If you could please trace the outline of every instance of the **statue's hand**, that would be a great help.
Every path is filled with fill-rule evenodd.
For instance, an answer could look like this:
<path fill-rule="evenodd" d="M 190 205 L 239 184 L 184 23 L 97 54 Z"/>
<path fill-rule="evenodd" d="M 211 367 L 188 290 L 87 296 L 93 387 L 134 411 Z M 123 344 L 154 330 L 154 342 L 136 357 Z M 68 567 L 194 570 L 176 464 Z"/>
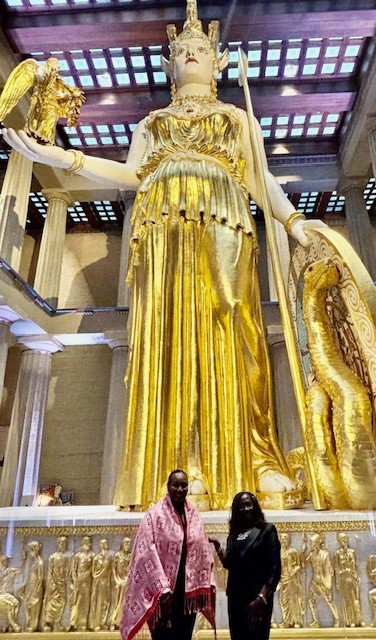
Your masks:
<path fill-rule="evenodd" d="M 291 233 L 292 237 L 298 241 L 301 245 L 305 247 L 309 244 L 310 240 L 309 236 L 305 232 L 306 229 L 312 229 L 327 228 L 327 225 L 323 221 L 319 220 L 302 220 L 298 219 L 291 227 Z"/>
<path fill-rule="evenodd" d="M 31 160 L 42 164 L 46 164 L 54 167 L 66 169 L 72 165 L 74 159 L 72 153 L 54 145 L 42 145 L 21 130 L 17 132 L 10 128 L 3 128 L 1 132 L 6 142 L 14 149 L 18 152 Z"/>

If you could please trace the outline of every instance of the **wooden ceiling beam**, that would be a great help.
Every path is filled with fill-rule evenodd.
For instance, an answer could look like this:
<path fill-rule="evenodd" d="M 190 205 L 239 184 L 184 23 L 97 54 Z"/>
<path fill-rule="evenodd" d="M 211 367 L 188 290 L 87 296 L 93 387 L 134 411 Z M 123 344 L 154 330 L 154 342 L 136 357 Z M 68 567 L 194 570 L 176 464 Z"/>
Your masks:
<path fill-rule="evenodd" d="M 126 92 L 110 93 L 101 96 L 95 92 L 88 92 L 86 101 L 82 108 L 80 120 L 81 124 L 91 123 L 98 124 L 117 124 L 126 122 L 132 124 L 136 123 L 146 116 L 153 110 L 165 107 L 169 101 L 169 91 L 150 92 L 146 90 L 141 92 L 133 93 Z M 313 113 L 341 113 L 351 109 L 356 97 L 355 92 L 336 92 L 288 95 L 258 95 L 253 91 L 253 104 L 256 117 L 271 116 L 275 114 L 283 114 L 298 113 L 303 115 Z M 218 96 L 222 101 L 231 103 L 244 109 L 244 99 L 242 91 L 239 87 L 221 89 Z"/>
<path fill-rule="evenodd" d="M 312 140 L 303 142 L 300 140 L 296 142 L 289 140 L 281 139 L 279 145 L 274 142 L 269 144 L 266 140 L 265 144 L 266 153 L 269 158 L 271 165 L 279 158 L 286 157 L 290 155 L 294 157 L 293 165 L 299 165 L 298 157 L 301 157 L 303 164 L 305 155 L 312 157 L 326 155 L 336 155 L 338 151 L 338 141 L 335 139 L 322 139 L 312 138 Z M 96 148 L 85 148 L 85 154 L 96 156 L 100 155 L 105 158 L 121 162 L 125 162 L 127 154 L 126 150 L 121 147 L 113 147 L 109 146 L 104 149 L 104 147 Z"/>
<path fill-rule="evenodd" d="M 62 15 L 55 16 L 53 12 L 47 15 L 35 16 L 28 14 L 25 26 L 14 26 L 20 23 L 13 17 L 9 18 L 4 26 L 4 30 L 14 52 L 25 54 L 37 51 L 52 51 L 64 46 L 64 49 L 81 49 L 140 46 L 167 44 L 166 23 L 175 22 L 180 30 L 184 17 L 181 9 L 171 8 L 137 11 L 130 9 L 118 11 L 88 12 L 68 12 Z M 252 7 L 247 5 L 236 8 L 231 14 L 229 28 L 225 27 L 229 20 L 229 7 L 218 7 L 211 9 L 210 18 L 220 20 L 222 28 L 222 41 L 238 41 L 322 37 L 374 36 L 376 26 L 376 9 L 353 11 L 324 11 L 316 13 L 305 13 L 261 15 L 252 15 Z"/>

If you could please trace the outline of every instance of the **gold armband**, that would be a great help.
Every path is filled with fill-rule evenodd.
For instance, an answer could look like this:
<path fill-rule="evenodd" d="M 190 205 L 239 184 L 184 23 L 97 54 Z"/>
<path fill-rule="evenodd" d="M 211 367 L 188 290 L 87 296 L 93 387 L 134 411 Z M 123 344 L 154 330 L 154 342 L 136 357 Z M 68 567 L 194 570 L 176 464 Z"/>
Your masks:
<path fill-rule="evenodd" d="M 298 211 L 296 211 L 291 214 L 290 215 L 284 223 L 284 227 L 287 233 L 291 235 L 291 230 L 294 223 L 299 220 L 306 220 L 306 216 L 302 213 Z"/>
<path fill-rule="evenodd" d="M 72 153 L 74 157 L 73 161 L 70 167 L 66 169 L 67 173 L 72 175 L 78 173 L 83 168 L 85 161 L 85 157 L 82 151 L 74 149 L 69 149 L 68 151 Z"/>

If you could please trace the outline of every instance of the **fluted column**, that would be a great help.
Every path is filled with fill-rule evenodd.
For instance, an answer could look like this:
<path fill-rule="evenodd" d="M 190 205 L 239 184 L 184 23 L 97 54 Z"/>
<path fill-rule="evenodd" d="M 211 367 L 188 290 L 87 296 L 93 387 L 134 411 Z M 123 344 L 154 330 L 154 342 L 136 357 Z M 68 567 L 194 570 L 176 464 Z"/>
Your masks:
<path fill-rule="evenodd" d="M 52 353 L 62 349 L 62 345 L 52 337 L 43 335 L 23 338 L 21 342 L 28 348 L 23 353 L 12 413 L 8 439 L 5 452 L 3 470 L 0 483 L 0 506 L 18 506 L 23 503 L 33 505 L 38 491 L 39 471 L 44 419 L 50 379 Z"/>
<path fill-rule="evenodd" d="M 274 225 L 277 244 L 278 247 L 283 279 L 285 287 L 287 287 L 290 259 L 290 252 L 288 236 L 282 224 L 278 221 L 274 219 Z M 269 294 L 269 301 L 278 301 L 275 282 L 270 253 L 267 244 L 267 262 L 268 272 Z"/>
<path fill-rule="evenodd" d="M 0 257 L 4 259 L 15 271 L 19 271 L 26 222 L 29 202 L 29 197 L 32 175 L 32 161 L 12 150 L 9 159 L 0 197 Z"/>
<path fill-rule="evenodd" d="M 376 245 L 375 232 L 370 221 L 363 194 L 366 179 L 362 178 L 358 178 L 342 177 L 339 182 L 337 191 L 345 197 L 346 207 L 346 221 L 349 233 L 350 242 L 374 280 L 376 279 Z"/>
<path fill-rule="evenodd" d="M 48 210 L 44 225 L 36 272 L 34 284 L 35 291 L 40 295 L 53 307 L 57 307 L 61 273 L 66 226 L 67 209 L 72 203 L 72 199 L 69 193 L 56 189 L 46 189 L 43 192 L 48 202 Z"/>
<path fill-rule="evenodd" d="M 126 332 L 120 334 L 115 332 L 113 334 L 107 333 L 108 344 L 113 353 L 107 414 L 103 456 L 100 495 L 100 500 L 101 504 L 112 504 L 114 495 L 115 487 L 121 464 L 125 429 L 125 420 L 126 390 L 124 382 L 124 378 L 128 357 L 128 348 Z"/>
<path fill-rule="evenodd" d="M 135 197 L 135 193 L 132 191 L 119 191 L 119 198 L 124 215 L 121 250 L 119 276 L 117 305 L 128 307 L 130 302 L 129 297 L 129 288 L 125 282 L 127 273 L 131 232 L 131 213 Z"/>

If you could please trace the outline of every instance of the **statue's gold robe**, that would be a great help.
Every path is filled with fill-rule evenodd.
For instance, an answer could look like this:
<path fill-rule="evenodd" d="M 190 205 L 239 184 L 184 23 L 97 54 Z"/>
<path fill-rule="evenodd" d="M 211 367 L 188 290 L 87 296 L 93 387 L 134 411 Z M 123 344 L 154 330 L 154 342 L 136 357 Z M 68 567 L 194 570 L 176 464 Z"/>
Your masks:
<path fill-rule="evenodd" d="M 242 126 L 235 107 L 221 105 L 200 116 L 189 118 L 175 115 L 166 110 L 152 113 L 147 122 L 147 150 L 139 174 L 141 179 L 132 214 L 132 246 L 128 277 L 132 287 L 130 327 L 130 355 L 127 374 L 128 402 L 125 430 L 124 460 L 115 495 L 117 505 L 147 505 L 159 498 L 171 471 L 178 467 L 203 480 L 214 509 L 228 508 L 234 494 L 242 490 L 255 490 L 258 473 L 269 469 L 288 473 L 277 442 L 272 420 L 271 377 L 256 269 L 257 245 L 255 224 L 250 212 L 249 197 L 244 185 L 245 160 L 241 152 Z"/>

